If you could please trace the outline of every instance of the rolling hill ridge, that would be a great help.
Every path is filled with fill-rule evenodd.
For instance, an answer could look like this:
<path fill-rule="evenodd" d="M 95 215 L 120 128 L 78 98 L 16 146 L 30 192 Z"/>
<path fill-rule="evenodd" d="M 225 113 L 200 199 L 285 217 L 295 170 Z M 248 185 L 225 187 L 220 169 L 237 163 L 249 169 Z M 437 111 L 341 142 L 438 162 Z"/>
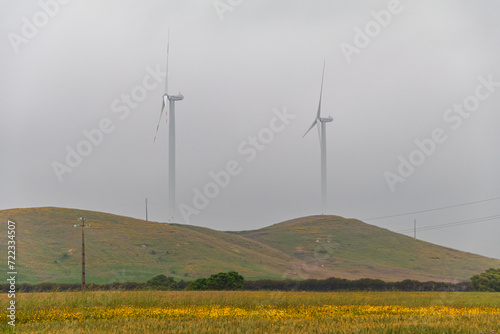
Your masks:
<path fill-rule="evenodd" d="M 352 279 L 363 278 L 378 278 L 388 281 L 407 279 L 445 281 L 455 281 L 468 280 L 472 275 L 493 267 L 500 267 L 500 260 L 485 257 L 439 246 L 421 241 L 352 219 L 335 216 L 313 216 L 291 220 L 253 231 L 223 232 L 195 226 L 176 224 L 163 224 L 104 213 L 73 209 L 47 207 L 40 208 L 0 210 L 0 219 L 5 222 L 9 220 L 16 222 L 16 262 L 19 282 L 37 283 L 42 282 L 79 282 L 81 271 L 81 229 L 72 227 L 82 215 L 92 227 L 85 229 L 86 259 L 86 282 L 101 283 L 132 281 L 143 282 L 160 273 L 180 279 L 189 280 L 225 271 L 237 271 L 247 279 L 320 278 L 335 277 Z M 7 249 L 7 234 L 0 239 L 0 247 Z"/>

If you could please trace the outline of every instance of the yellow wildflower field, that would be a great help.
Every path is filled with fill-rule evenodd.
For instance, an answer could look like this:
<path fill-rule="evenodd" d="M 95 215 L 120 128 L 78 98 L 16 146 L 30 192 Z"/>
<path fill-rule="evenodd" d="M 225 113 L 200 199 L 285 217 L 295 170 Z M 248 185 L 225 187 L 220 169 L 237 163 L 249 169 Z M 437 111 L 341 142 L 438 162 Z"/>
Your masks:
<path fill-rule="evenodd" d="M 322 293 L 306 292 L 170 292 L 136 291 L 128 292 L 45 293 L 18 294 L 15 333 L 242 333 L 495 333 L 500 330 L 500 294 L 480 293 L 416 293 L 394 292 L 363 293 L 343 292 Z M 8 320 L 5 312 L 1 317 L 2 325 L 1 329 L 5 332 L 13 331 L 13 327 L 7 324 Z"/>

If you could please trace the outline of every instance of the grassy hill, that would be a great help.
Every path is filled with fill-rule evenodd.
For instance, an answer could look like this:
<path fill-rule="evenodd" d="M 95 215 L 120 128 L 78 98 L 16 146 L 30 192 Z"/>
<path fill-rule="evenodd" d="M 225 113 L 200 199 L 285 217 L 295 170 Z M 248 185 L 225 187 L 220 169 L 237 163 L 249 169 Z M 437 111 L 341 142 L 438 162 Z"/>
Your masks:
<path fill-rule="evenodd" d="M 333 276 L 347 278 L 370 277 L 393 281 L 402 279 L 435 280 L 451 281 L 468 279 L 471 275 L 492 267 L 500 267 L 500 261 L 433 245 L 354 220 L 333 216 L 319 216 L 296 219 L 254 231 L 224 232 L 189 225 L 163 224 L 103 213 L 81 210 L 57 208 L 31 208 L 0 211 L 0 221 L 6 224 L 7 219 L 16 222 L 18 282 L 38 283 L 43 281 L 58 282 L 79 282 L 81 273 L 81 229 L 72 227 L 82 215 L 92 227 L 85 229 L 87 282 L 100 283 L 131 281 L 145 281 L 159 273 L 187 280 L 223 271 L 236 270 L 247 279 L 270 278 L 324 278 Z M 2 259 L 6 262 L 7 239 L 5 234 L 0 240 Z"/>
<path fill-rule="evenodd" d="M 333 276 L 353 279 L 362 277 L 377 278 L 389 281 L 408 279 L 448 281 L 467 280 L 474 274 L 482 271 L 487 268 L 500 266 L 500 260 L 493 259 L 444 247 L 422 241 L 352 219 L 347 219 L 336 216 L 314 216 L 292 220 L 254 231 L 237 232 L 238 235 L 269 245 L 306 262 L 316 264 L 313 268 L 315 277 L 322 277 L 329 276 L 331 271 L 335 272 Z M 306 267 L 303 272 L 307 273 Z"/>

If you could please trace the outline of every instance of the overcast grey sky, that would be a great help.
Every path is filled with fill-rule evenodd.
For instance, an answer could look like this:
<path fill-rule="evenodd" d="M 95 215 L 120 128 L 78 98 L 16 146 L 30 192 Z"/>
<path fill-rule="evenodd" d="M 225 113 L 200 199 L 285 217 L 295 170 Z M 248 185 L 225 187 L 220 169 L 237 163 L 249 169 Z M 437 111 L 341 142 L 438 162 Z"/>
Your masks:
<path fill-rule="evenodd" d="M 288 219 L 320 213 L 320 153 L 316 130 L 301 138 L 313 120 L 317 109 L 323 59 L 326 63 L 322 115 L 335 118 L 327 125 L 329 214 L 364 219 L 450 206 L 500 197 L 499 186 L 500 60 L 500 4 L 493 1 L 306 1 L 208 0 L 188 1 L 130 0 L 88 1 L 66 0 L 28 0 L 1 2 L 1 32 L 0 200 L 0 209 L 49 206 L 89 209 L 144 219 L 146 196 L 149 201 L 149 220 L 165 221 L 168 216 L 168 127 L 163 117 L 157 141 L 153 143 L 162 98 L 168 31 L 170 26 L 170 94 L 181 92 L 186 98 L 176 104 L 177 152 L 177 201 L 185 210 L 177 214 L 179 222 L 225 230 L 255 229 Z M 455 225 L 461 221 L 500 215 L 498 199 L 443 210 L 365 221 L 395 231 L 411 230 L 415 218 L 420 228 L 452 223 L 448 228 L 418 231 L 419 239 L 500 259 L 500 218 Z M 232 170 L 229 184 L 216 185 L 210 175 L 228 168 Z M 212 198 L 200 199 L 197 191 Z M 79 158 L 67 154 L 74 149 Z"/>

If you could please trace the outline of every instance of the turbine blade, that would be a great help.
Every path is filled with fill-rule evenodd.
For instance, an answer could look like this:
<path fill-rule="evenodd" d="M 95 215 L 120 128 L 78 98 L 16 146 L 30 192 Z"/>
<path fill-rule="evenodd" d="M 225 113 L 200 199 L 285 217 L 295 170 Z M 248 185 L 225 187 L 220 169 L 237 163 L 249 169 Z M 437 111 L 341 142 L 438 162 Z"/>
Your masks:
<path fill-rule="evenodd" d="M 321 86 L 320 95 L 319 104 L 317 113 L 317 117 L 319 120 L 321 111 L 322 93 L 323 89 L 324 76 L 326 60 L 325 58 L 324 62 L 322 76 Z"/>
<path fill-rule="evenodd" d="M 155 134 L 154 141 L 155 143 L 157 136 L 158 132 L 161 121 L 162 115 L 166 105 L 165 98 L 165 96 L 162 103 L 162 106 L 159 119 L 158 122 Z"/>
<path fill-rule="evenodd" d="M 166 72 L 164 88 L 164 94 L 167 94 L 168 96 L 168 84 L 169 66 L 169 30 L 168 28 L 168 32 L 167 49 L 167 53 L 166 68 Z"/>
<path fill-rule="evenodd" d="M 303 136 L 304 138 L 310 130 L 317 124 L 318 120 L 316 118 L 310 127 Z"/>

